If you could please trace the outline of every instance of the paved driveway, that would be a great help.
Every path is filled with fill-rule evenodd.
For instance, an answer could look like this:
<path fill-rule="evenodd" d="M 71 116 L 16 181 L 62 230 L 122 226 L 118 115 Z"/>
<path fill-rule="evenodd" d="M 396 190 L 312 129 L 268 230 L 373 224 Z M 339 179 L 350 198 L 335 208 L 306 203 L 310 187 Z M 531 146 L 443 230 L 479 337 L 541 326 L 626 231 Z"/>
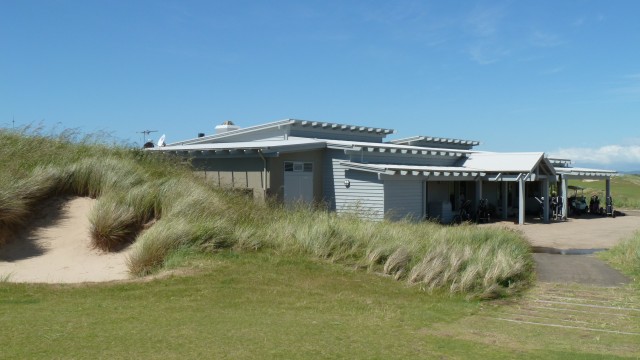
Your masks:
<path fill-rule="evenodd" d="M 578 218 L 571 218 L 567 221 L 547 224 L 532 222 L 520 225 L 509 222 L 498 222 L 489 226 L 501 226 L 521 231 L 533 247 L 538 281 L 557 283 L 576 283 L 600 286 L 618 286 L 630 282 L 627 278 L 594 256 L 593 252 L 611 248 L 640 229 L 640 212 L 626 212 L 627 216 L 619 216 L 615 218 L 585 216 Z"/>
<path fill-rule="evenodd" d="M 629 237 L 636 231 L 640 230 L 640 212 L 634 211 L 625 211 L 626 216 L 619 216 L 615 218 L 583 216 L 578 218 L 570 218 L 566 221 L 544 224 L 537 222 L 532 222 L 520 225 L 504 221 L 491 224 L 491 226 L 502 226 L 522 231 L 533 247 L 540 248 L 565 249 L 609 249 L 622 240 Z"/>

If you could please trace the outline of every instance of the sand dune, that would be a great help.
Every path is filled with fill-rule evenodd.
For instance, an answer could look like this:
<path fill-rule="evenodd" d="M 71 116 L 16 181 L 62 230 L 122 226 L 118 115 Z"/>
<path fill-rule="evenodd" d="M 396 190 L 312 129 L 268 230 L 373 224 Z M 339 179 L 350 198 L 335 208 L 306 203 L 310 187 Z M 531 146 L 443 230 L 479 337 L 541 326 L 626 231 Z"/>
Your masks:
<path fill-rule="evenodd" d="M 15 282 L 65 283 L 100 282 L 125 279 L 129 278 L 125 257 L 132 251 L 132 246 L 117 253 L 108 253 L 92 248 L 90 243 L 88 214 L 96 200 L 88 198 L 72 198 L 70 199 L 53 199 L 44 204 L 37 217 L 30 227 L 0 248 L 0 280 Z"/>

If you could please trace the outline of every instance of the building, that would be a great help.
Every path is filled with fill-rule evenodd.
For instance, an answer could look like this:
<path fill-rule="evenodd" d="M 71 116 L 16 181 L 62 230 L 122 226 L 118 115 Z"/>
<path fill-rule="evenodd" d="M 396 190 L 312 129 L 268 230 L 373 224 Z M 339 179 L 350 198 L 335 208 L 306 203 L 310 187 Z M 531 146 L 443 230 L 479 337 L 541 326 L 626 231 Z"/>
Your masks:
<path fill-rule="evenodd" d="M 538 206 L 535 197 L 543 202 L 543 219 L 549 221 L 549 189 L 551 184 L 558 184 L 560 194 L 567 194 L 567 179 L 604 178 L 607 182 L 607 197 L 610 192 L 610 177 L 616 175 L 615 171 L 571 168 L 568 160 L 548 159 L 543 152 L 511 153 L 483 152 L 474 149 L 479 141 L 420 136 L 384 141 L 395 130 L 352 125 L 288 119 L 242 129 L 230 122 L 217 126 L 215 134 L 178 142 L 148 150 L 171 153 L 190 159 L 196 172 L 217 186 L 239 189 L 253 194 L 256 199 L 274 198 L 286 204 L 301 202 L 324 202 L 332 210 L 339 212 L 357 212 L 360 216 L 374 220 L 410 218 L 416 219 L 435 218 L 449 223 L 465 201 L 469 200 L 475 209 L 484 198 L 502 219 L 517 214 L 519 223 L 523 223 L 527 204 L 533 204 L 534 211 Z M 563 196 L 566 211 L 567 195 Z"/>

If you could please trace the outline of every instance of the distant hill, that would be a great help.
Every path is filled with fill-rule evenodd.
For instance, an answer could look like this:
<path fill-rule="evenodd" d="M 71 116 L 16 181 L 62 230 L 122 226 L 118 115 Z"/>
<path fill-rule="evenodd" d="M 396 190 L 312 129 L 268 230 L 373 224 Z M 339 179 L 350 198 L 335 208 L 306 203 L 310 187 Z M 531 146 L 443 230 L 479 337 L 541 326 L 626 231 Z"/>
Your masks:
<path fill-rule="evenodd" d="M 636 175 L 640 175 L 640 170 L 636 170 L 634 171 L 621 171 L 619 172 L 623 174 Z"/>

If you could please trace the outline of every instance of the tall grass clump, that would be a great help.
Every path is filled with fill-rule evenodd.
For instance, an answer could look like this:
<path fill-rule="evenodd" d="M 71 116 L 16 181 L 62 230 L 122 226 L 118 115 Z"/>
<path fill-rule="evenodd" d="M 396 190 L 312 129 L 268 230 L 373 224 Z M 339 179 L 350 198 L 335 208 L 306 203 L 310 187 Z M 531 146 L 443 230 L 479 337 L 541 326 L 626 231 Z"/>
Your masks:
<path fill-rule="evenodd" d="M 113 197 L 103 197 L 96 202 L 89 215 L 90 224 L 91 224 L 90 232 L 92 240 L 92 244 L 97 248 L 107 251 L 112 251 L 120 248 L 134 240 L 142 225 L 141 221 L 136 215 L 134 208 L 120 203 Z"/>
<path fill-rule="evenodd" d="M 292 212 L 282 208 L 271 212 L 271 217 L 264 228 L 262 235 L 267 245 L 280 252 L 299 254 L 309 254 L 329 261 L 353 265 L 386 275 L 419 286 L 428 291 L 443 290 L 452 293 L 465 293 L 490 298 L 509 294 L 530 284 L 533 271 L 533 264 L 529 246 L 519 233 L 507 230 L 469 225 L 451 227 L 432 223 L 418 223 L 409 221 L 391 222 L 367 222 L 351 216 L 339 216 L 334 213 L 306 208 L 300 208 Z"/>
<path fill-rule="evenodd" d="M 640 280 L 640 231 L 638 231 L 629 238 L 622 241 L 606 252 L 599 253 L 599 256 L 614 266 L 630 276 L 637 282 Z"/>

